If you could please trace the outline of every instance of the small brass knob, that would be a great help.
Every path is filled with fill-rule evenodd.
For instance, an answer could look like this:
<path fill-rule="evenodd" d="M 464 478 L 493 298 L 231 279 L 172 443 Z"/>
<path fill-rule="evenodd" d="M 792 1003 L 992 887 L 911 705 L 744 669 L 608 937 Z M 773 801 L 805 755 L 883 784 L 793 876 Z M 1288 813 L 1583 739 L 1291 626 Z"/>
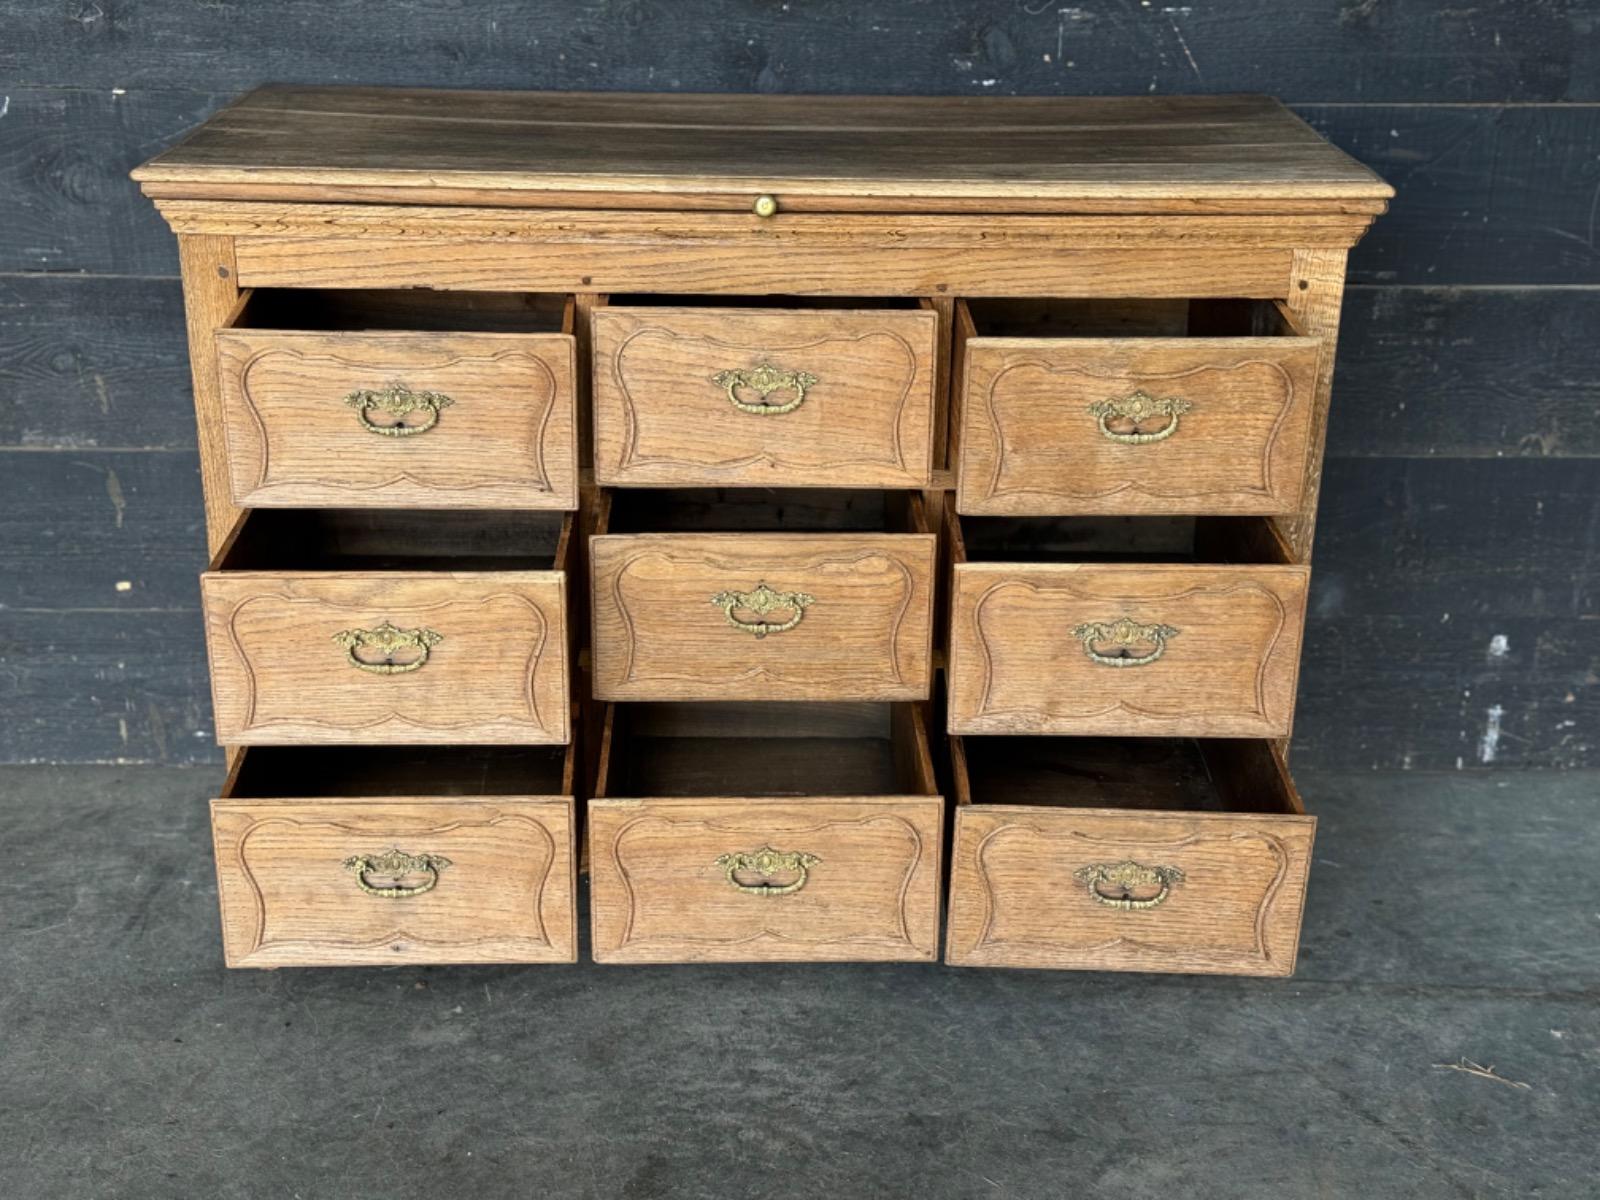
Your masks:
<path fill-rule="evenodd" d="M 776 214 L 778 207 L 778 203 L 775 197 L 769 194 L 765 194 L 757 197 L 753 206 L 754 214 L 762 218 L 769 218 Z"/>

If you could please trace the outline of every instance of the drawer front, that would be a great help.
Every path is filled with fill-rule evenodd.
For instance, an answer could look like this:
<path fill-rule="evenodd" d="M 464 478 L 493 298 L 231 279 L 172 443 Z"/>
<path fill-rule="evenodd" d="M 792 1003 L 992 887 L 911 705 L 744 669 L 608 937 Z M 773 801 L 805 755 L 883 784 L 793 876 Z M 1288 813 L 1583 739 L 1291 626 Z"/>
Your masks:
<path fill-rule="evenodd" d="M 576 958 L 573 801 L 564 797 L 459 801 L 415 799 L 213 801 L 212 819 L 227 964 L 234 967 L 473 962 L 573 962 Z"/>
<path fill-rule="evenodd" d="M 1201 339 L 973 339 L 966 348 L 958 490 L 958 511 L 972 514 L 1273 514 L 1298 510 L 1309 446 L 1319 346 L 1317 339 L 1292 337 Z"/>
<path fill-rule="evenodd" d="M 922 487 L 930 477 L 936 319 L 927 311 L 804 311 L 620 308 L 599 310 L 594 314 L 596 473 L 601 484 L 665 485 Z"/>
<path fill-rule="evenodd" d="M 233 498 L 245 506 L 358 506 L 577 508 L 577 486 L 574 402 L 574 340 L 565 334 L 349 333 L 290 333 L 241 329 L 218 332 L 217 346 Z"/>
<path fill-rule="evenodd" d="M 690 535 L 605 535 L 592 539 L 595 695 L 607 700 L 918 700 L 928 695 L 935 538 L 929 534 L 754 534 Z"/>
<path fill-rule="evenodd" d="M 202 582 L 218 741 L 227 744 L 355 743 L 563 743 L 569 738 L 564 575 L 560 571 L 447 574 L 211 573 Z"/>
<path fill-rule="evenodd" d="M 1315 822 L 1310 816 L 1133 812 L 981 805 L 959 808 L 955 821 L 946 960 L 953 965 L 1284 975 L 1293 973 Z"/>
<path fill-rule="evenodd" d="M 952 608 L 950 730 L 957 733 L 1050 733 L 1128 736 L 1275 737 L 1289 734 L 1296 688 L 1309 569 L 1303 566 L 1035 565 L 985 563 L 957 565 Z"/>
<path fill-rule="evenodd" d="M 936 797 L 860 799 L 696 799 L 591 801 L 589 812 L 593 952 L 596 962 L 930 960 L 936 956 L 942 800 Z"/>

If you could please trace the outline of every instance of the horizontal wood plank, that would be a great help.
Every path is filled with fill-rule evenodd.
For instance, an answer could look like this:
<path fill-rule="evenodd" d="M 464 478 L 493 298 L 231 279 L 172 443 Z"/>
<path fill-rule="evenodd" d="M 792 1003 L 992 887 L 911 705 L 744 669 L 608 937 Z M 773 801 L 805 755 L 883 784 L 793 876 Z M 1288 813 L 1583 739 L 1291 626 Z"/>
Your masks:
<path fill-rule="evenodd" d="M 1356 283 L 1467 284 L 1589 284 L 1600 282 L 1600 243 L 1596 239 L 1596 189 L 1600 187 L 1600 159 L 1592 150 L 1600 140 L 1600 106 L 1374 106 L 1307 107 L 1300 110 L 1314 128 L 1383 175 L 1396 189 L 1395 201 L 1351 256 L 1349 280 Z"/>
<path fill-rule="evenodd" d="M 1345 291 L 1327 452 L 1344 457 L 1594 457 L 1600 449 L 1600 289 L 1480 289 L 1356 287 Z"/>
<path fill-rule="evenodd" d="M 1430 616 L 1424 614 L 1308 620 L 1292 759 L 1293 766 L 1384 770 L 1569 769 L 1600 765 L 1600 620 L 1526 619 L 1515 614 Z"/>
<path fill-rule="evenodd" d="M 17 275 L 0 277 L 0 446 L 75 448 L 192 448 L 195 439 L 181 289 L 175 280 L 73 276 Z"/>
<path fill-rule="evenodd" d="M 470 22 L 451 0 L 413 0 L 400 22 L 383 0 L 349 0 L 336 6 L 303 0 L 226 7 L 200 3 L 85 8 L 80 16 L 27 0 L 2 0 L 0 75 L 28 83 L 48 82 L 87 88 L 170 86 L 176 76 L 192 87 L 237 91 L 264 79 L 388 84 L 396 78 L 395 55 L 403 51 L 405 80 L 483 88 L 623 88 L 719 91 L 1075 92 L 1080 94 L 1264 90 L 1306 100 L 1353 95 L 1369 100 L 1544 101 L 1600 99 L 1600 76 L 1583 6 L 1497 0 L 1468 8 L 1419 0 L 1373 7 L 1334 0 L 1246 0 L 1225 6 L 1069 6 L 993 0 L 924 0 L 918 4 L 864 6 L 845 0 L 813 0 L 803 5 L 729 5 L 721 0 L 682 0 L 669 6 L 584 3 L 532 7 L 510 0 L 475 3 Z"/>
<path fill-rule="evenodd" d="M 1333 459 L 1326 466 L 1313 567 L 1310 613 L 1318 617 L 1425 615 L 1441 622 L 1482 615 L 1593 620 L 1600 611 L 1600 473 L 1589 460 Z"/>
<path fill-rule="evenodd" d="M 26 611 L 0 608 L 0 704 L 7 716 L 0 724 L 0 763 L 113 762 L 190 764 L 222 762 L 222 752 L 212 739 L 211 704 L 202 622 L 198 611 Z"/>
<path fill-rule="evenodd" d="M 193 451 L 128 452 L 83 450 L 56 452 L 5 451 L 0 466 L 4 503 L 0 505 L 0 544 L 6 548 L 6 568 L 0 572 L 0 608 L 107 609 L 193 608 L 198 605 L 198 574 L 207 562 L 197 456 Z"/>
<path fill-rule="evenodd" d="M 176 276 L 178 255 L 170 233 L 127 175 L 132 167 L 194 126 L 227 100 L 225 96 L 185 91 L 145 90 L 121 94 L 45 87 L 13 89 L 5 93 L 4 142 L 0 146 L 0 195 L 6 196 L 6 219 L 0 223 L 0 271 L 87 271 L 122 274 Z"/>

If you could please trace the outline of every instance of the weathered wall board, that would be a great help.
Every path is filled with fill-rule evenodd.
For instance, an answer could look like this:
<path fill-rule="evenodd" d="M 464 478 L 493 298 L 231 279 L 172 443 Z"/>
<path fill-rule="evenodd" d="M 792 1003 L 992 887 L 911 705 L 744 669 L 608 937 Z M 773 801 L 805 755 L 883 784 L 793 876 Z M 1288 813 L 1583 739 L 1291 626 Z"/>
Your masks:
<path fill-rule="evenodd" d="M 464 10 L 442 0 L 377 1 L 48 5 L 0 0 L 0 310 L 0 744 L 0 761 L 216 761 L 200 640 L 196 576 L 205 555 L 174 241 L 126 172 L 253 84 L 269 80 L 457 87 L 990 94 L 1270 91 L 1396 186 L 1399 196 L 1351 257 L 1296 732 L 1296 762 L 1424 769 L 1600 764 L 1600 586 L 1600 338 L 1600 158 L 1600 37 L 1586 5 L 1502 1 L 1468 10 L 1430 0 L 1378 5 L 1332 0 L 1150 8 L 924 0 L 892 4 L 597 1 L 531 8 L 501 0 Z"/>

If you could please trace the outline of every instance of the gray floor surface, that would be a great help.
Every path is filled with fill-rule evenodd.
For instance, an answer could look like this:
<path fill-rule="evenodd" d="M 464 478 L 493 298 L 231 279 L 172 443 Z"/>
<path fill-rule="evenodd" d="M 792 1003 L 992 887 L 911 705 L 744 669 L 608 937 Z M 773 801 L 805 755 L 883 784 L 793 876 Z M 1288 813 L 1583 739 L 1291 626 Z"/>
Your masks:
<path fill-rule="evenodd" d="M 1320 822 L 1299 973 L 1290 982 L 956 970 L 936 966 L 411 968 L 224 972 L 204 806 L 215 772 L 136 768 L 0 768 L 0 1197 L 384 1197 L 817 1198 L 1074 1197 L 1597 1197 L 1600 1179 L 1600 774 L 1493 776 L 1309 775 L 1300 782 Z M 1492 1065 L 1494 1078 L 1451 1067 Z"/>

